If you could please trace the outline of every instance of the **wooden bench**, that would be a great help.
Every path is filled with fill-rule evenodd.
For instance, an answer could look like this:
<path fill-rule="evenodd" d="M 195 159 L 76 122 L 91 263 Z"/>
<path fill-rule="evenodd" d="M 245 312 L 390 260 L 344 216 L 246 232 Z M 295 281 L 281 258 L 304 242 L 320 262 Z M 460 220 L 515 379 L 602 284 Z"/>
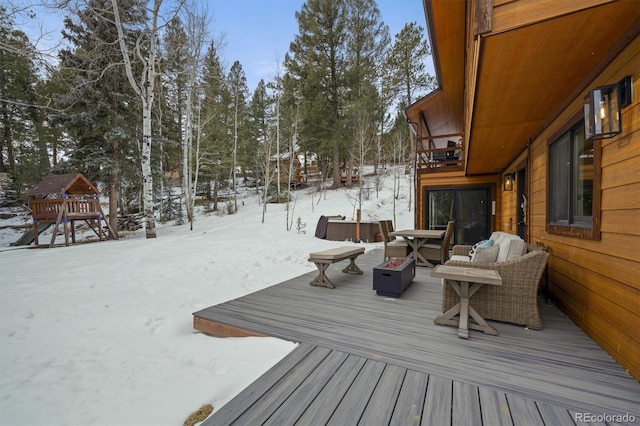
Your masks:
<path fill-rule="evenodd" d="M 348 259 L 350 260 L 349 265 L 341 272 L 361 275 L 363 272 L 355 263 L 355 259 L 366 251 L 362 247 L 339 247 L 311 253 L 307 261 L 314 262 L 319 272 L 318 276 L 314 280 L 310 282 L 310 285 L 323 286 L 330 288 L 335 288 L 335 286 L 326 275 L 325 272 L 329 265 Z"/>

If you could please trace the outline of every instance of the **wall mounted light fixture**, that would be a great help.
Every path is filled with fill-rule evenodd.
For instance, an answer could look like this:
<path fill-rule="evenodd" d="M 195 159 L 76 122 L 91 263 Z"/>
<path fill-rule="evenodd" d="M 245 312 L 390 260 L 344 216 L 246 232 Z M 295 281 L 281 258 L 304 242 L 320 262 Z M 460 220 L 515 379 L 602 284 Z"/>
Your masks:
<path fill-rule="evenodd" d="M 631 76 L 627 76 L 616 84 L 597 87 L 591 90 L 584 99 L 585 136 L 587 140 L 598 138 L 609 138 L 621 133 L 621 109 L 631 103 L 633 82 Z"/>
<path fill-rule="evenodd" d="M 503 180 L 503 190 L 506 191 L 512 191 L 514 186 L 515 174 L 513 173 L 508 173 L 510 174 L 505 174 Z"/>

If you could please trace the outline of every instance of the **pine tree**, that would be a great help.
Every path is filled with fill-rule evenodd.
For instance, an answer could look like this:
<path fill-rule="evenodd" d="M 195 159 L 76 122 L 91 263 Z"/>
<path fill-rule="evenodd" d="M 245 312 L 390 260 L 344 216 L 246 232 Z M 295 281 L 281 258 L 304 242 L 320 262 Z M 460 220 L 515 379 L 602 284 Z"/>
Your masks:
<path fill-rule="evenodd" d="M 38 89 L 43 83 L 38 74 L 34 62 L 35 50 L 25 33 L 15 27 L 13 21 L 5 14 L 6 10 L 0 6 L 0 89 L 0 172 L 9 172 L 14 182 L 15 196 L 18 200 L 22 198 L 24 188 L 32 185 L 51 170 L 47 146 L 48 133 L 43 124 L 45 113 L 38 95 Z"/>
<path fill-rule="evenodd" d="M 290 54 L 285 57 L 285 65 L 291 75 L 300 83 L 301 98 L 303 149 L 332 157 L 334 184 L 339 183 L 340 173 L 338 167 L 340 159 L 340 149 L 344 142 L 346 123 L 344 117 L 344 97 L 347 90 L 345 79 L 347 25 L 348 15 L 345 0 L 308 0 L 296 14 L 299 30 L 290 46 Z"/>
<path fill-rule="evenodd" d="M 230 121 L 233 138 L 232 163 L 232 188 L 234 195 L 234 211 L 237 211 L 237 196 L 236 192 L 237 170 L 239 165 L 238 158 L 243 159 L 238 155 L 246 146 L 246 130 L 245 126 L 246 120 L 246 105 L 248 93 L 245 74 L 239 61 L 235 61 L 232 66 L 228 74 L 227 80 L 230 97 L 229 112 Z"/>
<path fill-rule="evenodd" d="M 394 97 L 401 99 L 406 105 L 410 105 L 419 95 L 423 95 L 435 87 L 435 78 L 426 71 L 426 62 L 431 53 L 429 45 L 423 36 L 425 30 L 414 21 L 405 25 L 401 31 L 395 35 L 395 39 L 386 61 L 385 66 L 386 77 L 389 82 L 390 89 Z"/>
<path fill-rule="evenodd" d="M 254 145 L 253 151 L 256 152 L 252 166 L 256 173 L 259 173 L 258 179 L 265 182 L 265 190 L 263 195 L 267 193 L 270 183 L 266 177 L 267 171 L 264 166 L 270 164 L 271 154 L 270 150 L 265 151 L 264 147 L 270 130 L 270 118 L 271 100 L 268 95 L 266 82 L 261 79 L 253 93 L 251 100 L 248 106 L 247 125 L 247 129 L 250 136 L 249 143 Z M 269 157 L 268 159 L 261 158 L 257 158 L 258 152 Z"/>
<path fill-rule="evenodd" d="M 56 167 L 62 172 L 81 172 L 93 181 L 103 181 L 108 183 L 109 205 L 109 220 L 113 229 L 117 229 L 118 204 L 124 212 L 132 200 L 139 200 L 140 182 L 140 170 L 133 165 L 139 161 L 137 125 L 132 119 L 131 111 L 138 105 L 134 94 L 124 76 L 120 51 L 117 45 L 118 33 L 114 26 L 110 0 L 90 0 L 83 9 L 66 18 L 62 35 L 71 47 L 60 51 L 60 67 L 54 78 L 54 83 L 65 89 L 63 94 L 57 98 L 57 107 L 61 112 L 53 115 L 53 126 L 62 127 L 75 142 L 70 152 L 70 160 Z M 120 3 L 129 25 L 137 25 L 144 19 L 140 3 L 133 0 Z M 127 43 L 134 43 L 134 34 L 128 33 Z"/>
<path fill-rule="evenodd" d="M 273 118 L 271 112 L 273 103 L 267 92 L 267 86 L 264 80 L 260 80 L 254 92 L 248 108 L 248 119 L 247 126 L 249 131 L 252 136 L 252 141 L 255 145 L 254 169 L 259 173 L 258 180 L 263 182 L 262 203 L 263 203 L 262 222 L 264 223 L 268 197 L 273 180 L 273 175 L 276 164 L 273 160 L 273 152 L 272 148 L 273 142 Z"/>
<path fill-rule="evenodd" d="M 374 0 L 351 0 L 347 3 L 349 16 L 348 22 L 347 53 L 347 86 L 351 89 L 348 93 L 346 113 L 350 126 L 351 131 L 346 140 L 351 142 L 348 146 L 349 158 L 344 159 L 352 166 L 357 166 L 358 171 L 362 170 L 362 166 L 368 158 L 373 147 L 380 120 L 384 116 L 379 112 L 380 105 L 379 96 L 376 85 L 381 78 L 380 68 L 378 64 L 382 63 L 387 49 L 390 43 L 389 28 L 384 24 L 379 10 Z M 360 188 L 358 198 L 358 204 L 361 202 L 363 179 L 359 177 Z M 346 182 L 350 186 L 350 177 Z"/>
<path fill-rule="evenodd" d="M 231 167 L 231 148 L 233 144 L 232 135 L 227 131 L 228 115 L 228 106 L 230 102 L 230 96 L 226 82 L 226 78 L 218 54 L 218 50 L 215 43 L 211 41 L 205 55 L 202 83 L 203 88 L 202 121 L 203 142 L 206 146 L 205 161 L 203 165 L 203 174 L 205 179 L 213 180 L 213 210 L 218 211 L 217 196 L 220 185 L 221 179 Z"/>
<path fill-rule="evenodd" d="M 183 173 L 180 166 L 183 162 L 183 122 L 186 99 L 186 73 L 185 68 L 188 59 L 187 44 L 187 37 L 181 20 L 177 17 L 169 22 L 165 31 L 161 48 L 162 53 L 161 68 L 161 79 L 163 83 L 158 89 L 162 90 L 158 99 L 158 111 L 157 116 L 161 114 L 162 120 L 160 129 L 162 136 L 158 138 L 159 148 L 162 153 L 160 166 L 162 170 L 167 170 L 172 177 L 174 173 Z M 176 212 L 179 224 L 183 222 L 182 196 L 176 198 L 178 202 L 174 202 L 171 190 L 163 191 L 162 206 L 166 213 L 161 210 L 161 220 L 171 218 L 173 213 Z M 162 175 L 162 186 L 169 184 Z M 187 189 L 182 185 L 182 194 Z M 166 195 L 168 199 L 166 205 L 164 199 Z"/>
<path fill-rule="evenodd" d="M 426 69 L 426 60 L 431 53 L 427 42 L 423 37 L 424 30 L 414 22 L 405 25 L 401 31 L 395 36 L 395 40 L 385 64 L 385 73 L 389 82 L 389 91 L 391 95 L 405 105 L 409 105 L 420 95 L 435 87 L 435 78 L 429 75 Z M 411 158 L 415 158 L 415 147 L 409 135 L 406 142 L 410 147 Z M 409 190 L 409 208 L 411 208 L 411 195 L 413 191 Z"/>

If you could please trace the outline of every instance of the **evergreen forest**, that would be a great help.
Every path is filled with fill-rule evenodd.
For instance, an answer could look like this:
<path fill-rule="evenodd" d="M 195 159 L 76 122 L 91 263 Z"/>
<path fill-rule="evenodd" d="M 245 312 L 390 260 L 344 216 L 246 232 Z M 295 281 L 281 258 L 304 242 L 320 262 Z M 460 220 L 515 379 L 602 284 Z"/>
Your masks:
<path fill-rule="evenodd" d="M 139 213 L 144 219 L 147 238 L 155 238 L 155 221 L 191 221 L 197 200 L 205 199 L 212 209 L 233 213 L 238 207 L 233 201 L 237 185 L 256 185 L 265 203 L 285 199 L 290 188 L 307 185 L 311 178 L 339 186 L 342 170 L 361 170 L 363 165 L 411 167 L 414 136 L 402 110 L 435 87 L 435 79 L 425 69 L 430 52 L 425 30 L 415 22 L 407 23 L 399 33 L 391 35 L 374 0 L 307 0 L 295 14 L 298 30 L 273 77 L 250 88 L 242 64 L 225 54 L 222 40 L 213 36 L 205 0 L 72 0 L 39 6 L 65 17 L 59 45 L 44 48 L 37 36 L 25 33 L 18 23 L 39 18 L 29 6 L 0 6 L 0 174 L 3 184 L 1 205 L 28 205 L 27 191 L 49 174 L 80 173 L 99 185 L 104 197 L 109 197 L 109 221 L 120 215 Z M 357 175 L 346 184 L 362 182 Z"/>

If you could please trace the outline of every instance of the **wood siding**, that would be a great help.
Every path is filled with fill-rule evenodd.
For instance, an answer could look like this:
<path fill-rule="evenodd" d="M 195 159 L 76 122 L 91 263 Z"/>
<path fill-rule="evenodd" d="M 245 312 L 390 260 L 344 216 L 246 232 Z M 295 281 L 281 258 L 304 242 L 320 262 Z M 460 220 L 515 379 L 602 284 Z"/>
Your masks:
<path fill-rule="evenodd" d="M 502 176 L 526 167 L 527 239 L 530 243 L 542 242 L 547 245 L 551 254 L 549 265 L 550 290 L 558 306 L 596 342 L 640 381 L 640 170 L 640 12 L 637 1 L 586 0 L 582 1 L 493 0 L 491 25 L 476 22 L 489 16 L 486 1 L 450 2 L 443 0 L 424 1 L 427 20 L 430 25 L 436 63 L 448 63 L 450 68 L 442 69 L 441 94 L 463 92 L 463 113 L 450 119 L 442 111 L 457 111 L 458 100 L 447 99 L 455 109 L 429 96 L 406 109 L 410 117 L 421 117 L 418 132 L 425 137 L 426 128 L 444 128 L 464 133 L 465 169 L 460 172 L 441 172 L 417 175 L 415 225 L 421 228 L 425 222 L 425 188 L 452 188 L 492 184 L 496 209 L 492 229 L 517 234 L 518 192 L 502 192 Z M 555 234 L 547 222 L 548 174 L 548 145 L 560 132 L 575 123 L 583 108 L 583 99 L 591 88 L 618 83 L 627 74 L 633 78 L 633 101 L 622 112 L 622 134 L 596 142 L 596 153 L 600 153 L 600 166 L 593 174 L 600 187 L 593 195 L 601 204 L 593 216 L 596 223 L 590 236 L 576 227 L 574 236 Z M 467 6 L 465 17 L 461 13 L 462 2 Z M 464 54 L 464 65 L 458 62 Z"/>
<path fill-rule="evenodd" d="M 567 237 L 546 232 L 547 206 L 548 143 L 553 134 L 568 124 L 569 118 L 582 108 L 582 102 L 586 92 L 577 97 L 534 141 L 531 148 L 530 175 L 529 217 L 531 241 L 545 241 L 551 254 L 549 265 L 550 290 L 559 307 L 579 326 L 637 379 L 640 379 L 640 279 L 640 169 L 640 36 L 632 42 L 589 86 L 589 88 L 617 82 L 627 75 L 632 75 L 634 85 L 632 104 L 622 110 L 622 133 L 616 137 L 601 140 L 601 229 L 600 240 Z M 513 208 L 507 197 L 503 197 L 504 209 Z"/>
<path fill-rule="evenodd" d="M 518 182 L 514 180 L 513 191 L 503 191 L 504 174 L 517 174 L 518 170 L 522 168 L 526 168 L 528 157 L 526 151 L 520 154 L 508 169 L 507 168 L 501 176 L 500 185 L 498 185 L 500 203 L 496 204 L 501 208 L 496 207 L 496 215 L 501 219 L 496 225 L 496 230 L 516 234 L 517 232 L 517 224 L 518 210 L 520 207 L 521 200 L 518 200 Z M 527 238 L 528 242 L 533 243 L 537 242 Z M 527 223 L 529 223 L 531 218 L 527 217 Z M 527 188 L 530 186 L 527 183 Z"/>

